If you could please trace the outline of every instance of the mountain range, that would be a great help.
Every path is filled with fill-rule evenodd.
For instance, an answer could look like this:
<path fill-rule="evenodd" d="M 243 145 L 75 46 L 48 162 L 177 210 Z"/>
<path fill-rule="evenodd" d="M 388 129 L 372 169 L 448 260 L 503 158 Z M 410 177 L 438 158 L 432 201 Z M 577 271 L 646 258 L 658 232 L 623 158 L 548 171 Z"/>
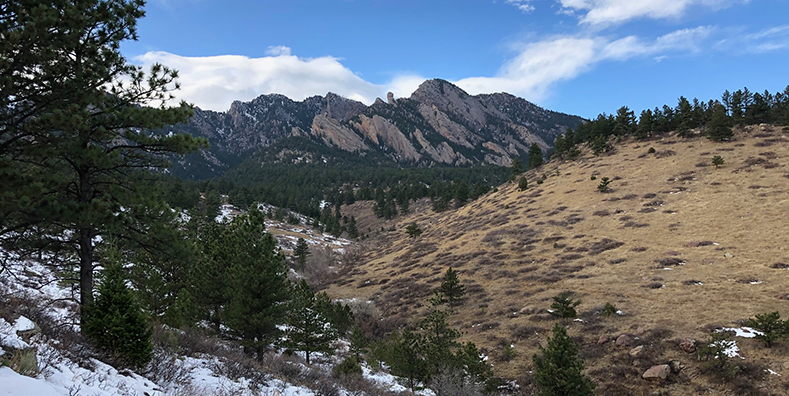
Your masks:
<path fill-rule="evenodd" d="M 221 175 L 248 160 L 258 165 L 280 163 L 323 163 L 330 165 L 351 162 L 377 166 L 413 167 L 495 165 L 508 166 L 514 157 L 526 158 L 530 145 L 537 144 L 544 152 L 550 148 L 556 136 L 576 127 L 584 120 L 580 117 L 546 110 L 521 98 L 505 93 L 470 95 L 458 87 L 444 80 L 426 80 L 409 98 L 396 98 L 390 93 L 385 101 L 377 99 L 371 106 L 330 93 L 325 96 L 315 96 L 297 102 L 278 94 L 263 95 L 249 102 L 234 101 L 227 112 L 218 112 L 196 108 L 194 115 L 188 123 L 168 127 L 163 133 L 185 133 L 209 139 L 210 148 L 175 161 L 172 171 L 176 176 L 192 179 L 203 179 Z"/>

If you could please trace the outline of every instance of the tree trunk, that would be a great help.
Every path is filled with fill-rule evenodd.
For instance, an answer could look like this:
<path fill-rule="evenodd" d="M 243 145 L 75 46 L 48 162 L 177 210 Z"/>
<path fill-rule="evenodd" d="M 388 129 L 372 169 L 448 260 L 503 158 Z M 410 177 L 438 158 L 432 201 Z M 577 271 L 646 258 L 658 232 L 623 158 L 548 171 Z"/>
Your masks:
<path fill-rule="evenodd" d="M 81 318 L 81 323 L 84 323 L 86 309 L 93 304 L 93 246 L 91 229 L 85 228 L 79 230 L 79 239 L 80 277 L 80 294 Z"/>

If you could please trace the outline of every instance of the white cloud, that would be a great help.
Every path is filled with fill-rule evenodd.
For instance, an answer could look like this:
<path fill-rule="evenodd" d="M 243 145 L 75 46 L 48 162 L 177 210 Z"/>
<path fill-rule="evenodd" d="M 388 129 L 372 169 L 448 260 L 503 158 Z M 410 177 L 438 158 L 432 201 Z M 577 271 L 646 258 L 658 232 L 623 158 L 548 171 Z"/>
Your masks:
<path fill-rule="evenodd" d="M 557 82 L 570 80 L 604 62 L 620 62 L 638 58 L 652 58 L 656 63 L 679 54 L 694 54 L 703 50 L 732 51 L 739 47 L 747 48 L 739 51 L 759 52 L 785 49 L 789 36 L 789 24 L 749 34 L 741 31 L 733 34 L 727 29 L 705 26 L 678 30 L 653 39 L 630 36 L 615 38 L 597 35 L 585 36 L 559 36 L 522 44 L 515 50 L 516 55 L 504 64 L 495 75 L 464 78 L 454 83 L 472 94 L 506 92 L 535 101 L 543 100 Z M 397 97 L 407 97 L 425 80 L 421 76 L 410 74 L 396 76 L 386 83 L 375 84 L 365 80 L 343 65 L 337 57 L 301 58 L 291 54 L 289 47 L 269 47 L 269 56 L 258 58 L 239 56 L 184 57 L 164 52 L 149 52 L 136 59 L 145 66 L 157 62 L 179 70 L 182 89 L 175 93 L 178 97 L 205 109 L 225 111 L 233 100 L 248 101 L 262 94 L 279 93 L 296 100 L 332 92 L 370 105 L 377 97 L 384 98 L 389 90 Z M 710 46 L 714 37 L 718 40 L 714 46 Z M 719 40 L 725 34 L 728 38 Z"/>
<path fill-rule="evenodd" d="M 783 26 L 770 27 L 754 33 L 747 33 L 743 29 L 722 39 L 716 43 L 715 49 L 722 51 L 737 53 L 739 54 L 772 52 L 789 48 L 789 25 L 781 25 Z"/>
<path fill-rule="evenodd" d="M 265 54 L 269 56 L 290 56 L 291 54 L 291 48 L 284 46 L 269 46 L 266 51 Z"/>
<path fill-rule="evenodd" d="M 530 4 L 532 0 L 506 0 L 506 4 L 512 5 L 516 7 L 520 10 L 527 13 L 531 12 L 535 10 L 535 7 L 531 4 Z"/>
<path fill-rule="evenodd" d="M 574 11 L 578 13 L 581 24 L 596 26 L 617 24 L 640 18 L 661 19 L 679 18 L 685 14 L 691 6 L 703 6 L 713 8 L 725 8 L 736 2 L 745 4 L 751 0 L 557 0 L 565 11 Z"/>
<path fill-rule="evenodd" d="M 559 37 L 529 44 L 513 59 L 506 63 L 495 77 L 480 77 L 468 78 L 455 82 L 462 88 L 472 94 L 495 92 L 507 92 L 537 101 L 541 100 L 547 93 L 550 87 L 557 82 L 571 79 L 588 70 L 598 63 L 605 61 L 624 61 L 635 57 L 648 56 L 663 56 L 667 53 L 680 52 L 695 52 L 699 50 L 700 44 L 713 30 L 709 27 L 700 27 L 693 29 L 679 30 L 660 37 L 652 41 L 646 41 L 634 36 L 613 40 L 600 37 Z"/>
<path fill-rule="evenodd" d="M 176 98 L 196 104 L 199 108 L 223 111 L 235 100 L 248 101 L 262 94 L 277 93 L 285 95 L 295 100 L 301 100 L 312 95 L 324 95 L 329 92 L 370 104 L 378 97 L 385 97 L 388 88 L 392 89 L 397 95 L 406 96 L 416 88 L 415 81 L 419 78 L 406 76 L 394 78 L 391 88 L 387 85 L 377 85 L 366 81 L 341 64 L 337 58 L 330 57 L 310 58 L 301 58 L 291 55 L 289 47 L 280 46 L 269 48 L 267 57 L 253 58 L 232 55 L 205 57 L 185 57 L 165 52 L 149 52 L 134 59 L 145 67 L 155 63 L 161 63 L 179 71 L 181 90 L 175 92 Z"/>

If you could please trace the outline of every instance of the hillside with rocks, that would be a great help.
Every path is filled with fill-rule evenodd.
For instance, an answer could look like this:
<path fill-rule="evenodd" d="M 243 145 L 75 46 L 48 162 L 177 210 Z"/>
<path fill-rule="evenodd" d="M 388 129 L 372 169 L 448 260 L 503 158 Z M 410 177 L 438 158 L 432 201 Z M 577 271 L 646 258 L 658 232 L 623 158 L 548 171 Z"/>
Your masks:
<path fill-rule="evenodd" d="M 787 394 L 789 370 L 784 343 L 767 349 L 745 325 L 749 318 L 772 311 L 789 316 L 786 237 L 789 227 L 784 217 L 787 209 L 789 141 L 787 128 L 763 124 L 736 128 L 733 140 L 715 143 L 692 131 L 685 139 L 671 134 L 649 139 L 620 138 L 609 153 L 595 157 L 584 144 L 577 160 L 554 160 L 524 174 L 529 187 L 521 192 L 516 183 L 505 184 L 460 209 L 437 213 L 416 209 L 411 214 L 382 225 L 378 235 L 363 243 L 363 256 L 327 291 L 336 298 L 369 298 L 389 323 L 412 323 L 430 310 L 429 300 L 449 266 L 457 271 L 468 292 L 463 303 L 454 308 L 448 322 L 463 331 L 463 339 L 475 342 L 490 359 L 497 373 L 529 384 L 533 365 L 531 357 L 545 341 L 554 322 L 562 323 L 577 342 L 589 376 L 599 385 L 596 394 L 617 395 L 691 394 Z M 721 380 L 695 352 L 710 344 L 712 335 L 731 332 L 733 342 L 726 352 L 739 371 L 732 379 Z M 553 297 L 565 292 L 581 302 L 576 319 L 559 319 L 549 313 Z M 363 219 L 364 203 L 344 208 L 344 212 Z M 424 233 L 412 239 L 405 232 L 406 226 L 415 222 Z"/>
<path fill-rule="evenodd" d="M 188 123 L 167 127 L 162 133 L 184 133 L 207 138 L 212 147 L 175 161 L 172 173 L 181 177 L 201 179 L 220 175 L 256 155 L 252 161 L 258 163 L 333 163 L 338 158 L 349 155 L 366 164 L 396 166 L 429 166 L 508 165 L 514 157 L 525 157 L 531 144 L 538 144 L 544 151 L 550 148 L 556 136 L 581 124 L 582 118 L 543 109 L 519 97 L 503 93 L 472 96 L 445 80 L 427 80 L 408 98 L 395 98 L 390 94 L 385 102 L 379 99 L 370 106 L 330 93 L 323 97 L 315 96 L 298 102 L 277 94 L 263 95 L 249 102 L 234 102 L 228 111 L 222 113 L 198 109 Z"/>

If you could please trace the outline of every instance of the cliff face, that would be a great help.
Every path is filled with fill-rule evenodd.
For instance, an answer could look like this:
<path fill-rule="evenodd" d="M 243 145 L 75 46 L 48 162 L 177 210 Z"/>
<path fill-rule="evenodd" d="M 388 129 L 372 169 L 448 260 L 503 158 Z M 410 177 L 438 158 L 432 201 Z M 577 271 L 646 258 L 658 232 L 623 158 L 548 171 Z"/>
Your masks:
<path fill-rule="evenodd" d="M 325 158 L 333 150 L 359 154 L 401 166 L 412 166 L 493 164 L 507 166 L 514 157 L 525 157 L 530 145 L 537 144 L 546 151 L 557 135 L 580 124 L 581 118 L 543 109 L 523 99 L 504 93 L 472 96 L 448 82 L 441 80 L 427 80 L 408 98 L 395 99 L 393 95 L 387 95 L 387 101 L 378 100 L 370 106 L 330 93 L 324 97 L 316 96 L 297 103 L 282 95 L 263 95 L 249 102 L 234 102 L 226 113 L 198 110 L 188 124 L 170 127 L 163 132 L 185 133 L 208 138 L 212 147 L 199 154 L 188 156 L 174 165 L 173 172 L 183 177 L 198 178 L 216 176 L 235 166 L 253 154 L 273 150 L 272 146 L 295 139 L 305 139 L 329 150 L 319 155 L 295 143 L 289 145 L 289 150 L 303 151 L 300 161 L 310 158 Z M 276 158 L 276 152 L 271 154 L 260 158 Z"/>

